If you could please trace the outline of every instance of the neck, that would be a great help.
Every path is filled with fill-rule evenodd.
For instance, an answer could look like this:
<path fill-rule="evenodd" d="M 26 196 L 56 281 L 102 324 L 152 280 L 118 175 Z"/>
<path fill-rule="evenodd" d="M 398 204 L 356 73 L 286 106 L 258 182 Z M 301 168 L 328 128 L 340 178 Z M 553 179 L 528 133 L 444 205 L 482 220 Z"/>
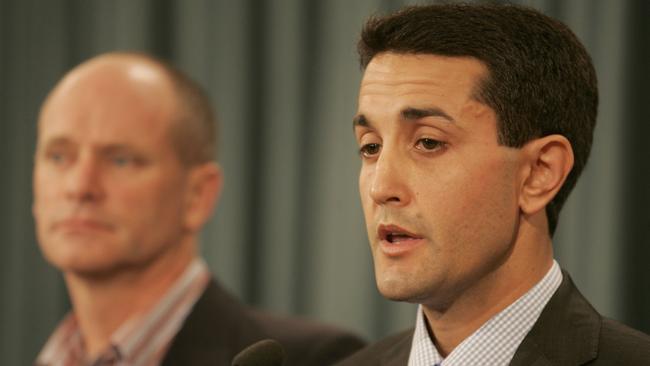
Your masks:
<path fill-rule="evenodd" d="M 547 233 L 539 229 L 539 223 L 532 222 L 528 218 L 522 220 L 520 230 L 515 240 L 512 253 L 505 262 L 464 291 L 449 306 L 442 309 L 423 304 L 423 308 L 431 338 L 435 340 L 436 347 L 442 356 L 446 357 L 457 346 L 482 326 L 487 321 L 513 303 L 539 282 L 551 268 L 553 261 L 552 243 Z"/>
<path fill-rule="evenodd" d="M 146 265 L 117 270 L 111 274 L 98 277 L 89 276 L 77 273 L 66 272 L 64 277 L 69 291 L 73 308 L 84 342 L 87 356 L 94 359 L 107 348 L 115 331 L 127 321 L 133 317 L 147 312 L 158 302 L 181 275 L 195 257 L 195 246 L 193 242 L 178 246 L 166 253 L 161 255 Z"/>

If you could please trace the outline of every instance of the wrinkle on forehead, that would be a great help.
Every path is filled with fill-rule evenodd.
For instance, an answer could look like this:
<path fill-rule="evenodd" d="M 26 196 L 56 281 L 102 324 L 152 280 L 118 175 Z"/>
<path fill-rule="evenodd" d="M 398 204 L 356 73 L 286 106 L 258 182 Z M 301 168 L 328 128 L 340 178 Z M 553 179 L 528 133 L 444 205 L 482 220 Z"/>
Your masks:
<path fill-rule="evenodd" d="M 491 107 L 481 102 L 474 99 L 471 99 L 464 105 L 461 111 L 463 114 L 472 116 L 474 118 L 482 118 L 487 115 L 494 115 L 495 113 Z"/>

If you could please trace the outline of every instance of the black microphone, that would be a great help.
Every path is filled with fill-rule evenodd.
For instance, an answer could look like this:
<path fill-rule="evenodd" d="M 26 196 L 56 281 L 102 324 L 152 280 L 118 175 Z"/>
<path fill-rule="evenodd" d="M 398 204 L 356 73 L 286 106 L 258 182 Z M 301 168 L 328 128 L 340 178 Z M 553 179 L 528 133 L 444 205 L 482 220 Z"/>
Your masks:
<path fill-rule="evenodd" d="M 234 358 L 231 365 L 234 366 L 282 366 L 285 358 L 284 350 L 280 343 L 272 339 L 266 339 L 257 342 L 249 346 L 237 354 Z"/>

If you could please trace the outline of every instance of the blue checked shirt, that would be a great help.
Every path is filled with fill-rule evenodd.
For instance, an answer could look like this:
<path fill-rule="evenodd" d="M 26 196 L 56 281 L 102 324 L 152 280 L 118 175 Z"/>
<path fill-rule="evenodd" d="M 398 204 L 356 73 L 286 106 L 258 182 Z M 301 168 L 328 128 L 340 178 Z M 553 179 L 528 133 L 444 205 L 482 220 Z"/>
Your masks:
<path fill-rule="evenodd" d="M 558 264 L 555 260 L 551 268 L 544 278 L 519 299 L 490 319 L 471 335 L 463 341 L 444 359 L 440 355 L 428 334 L 425 323 L 425 318 L 421 307 L 418 306 L 416 324 L 409 358 L 408 366 L 476 366 L 480 365 L 507 366 L 512 359 L 516 350 L 536 321 L 547 303 L 559 286 L 562 280 L 562 274 Z"/>

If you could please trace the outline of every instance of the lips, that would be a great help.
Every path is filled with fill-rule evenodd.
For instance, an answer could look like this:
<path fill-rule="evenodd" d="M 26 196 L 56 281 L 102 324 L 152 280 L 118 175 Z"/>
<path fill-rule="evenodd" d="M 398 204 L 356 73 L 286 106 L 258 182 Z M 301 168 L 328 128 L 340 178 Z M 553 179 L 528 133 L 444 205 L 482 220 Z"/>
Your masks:
<path fill-rule="evenodd" d="M 64 219 L 55 223 L 54 228 L 69 232 L 92 231 L 110 231 L 113 227 L 109 224 L 103 221 L 85 218 L 77 218 L 73 217 Z"/>
<path fill-rule="evenodd" d="M 417 246 L 423 242 L 423 237 L 399 226 L 390 224 L 386 225 L 378 225 L 378 236 L 380 240 L 380 248 L 387 256 L 399 256 L 404 255 L 413 250 Z"/>
<path fill-rule="evenodd" d="M 387 241 L 390 243 L 397 243 L 409 240 L 417 239 L 421 239 L 422 237 L 396 225 L 379 225 L 378 229 L 379 239 Z"/>

